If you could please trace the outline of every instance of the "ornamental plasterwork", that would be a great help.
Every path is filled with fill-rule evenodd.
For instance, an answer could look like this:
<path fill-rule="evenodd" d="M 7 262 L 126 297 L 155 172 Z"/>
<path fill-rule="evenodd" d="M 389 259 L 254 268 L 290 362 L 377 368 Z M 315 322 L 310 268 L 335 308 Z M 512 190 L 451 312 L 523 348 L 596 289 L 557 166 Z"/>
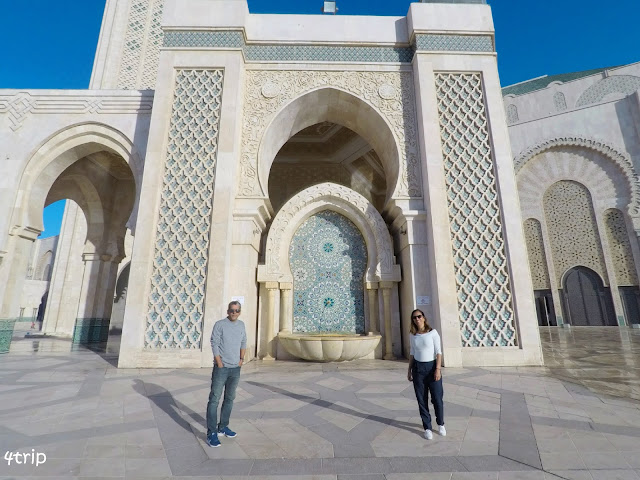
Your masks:
<path fill-rule="evenodd" d="M 524 229 L 530 268 L 532 277 L 532 281 L 534 290 L 550 289 L 551 287 L 547 263 L 542 234 L 541 224 L 538 220 L 530 218 L 524 221 Z"/>
<path fill-rule="evenodd" d="M 508 266 L 493 155 L 485 103 L 482 76 L 477 74 L 436 73 L 435 77 L 449 219 L 452 251 L 453 255 L 461 338 L 463 347 L 501 347 L 518 345 Z"/>
<path fill-rule="evenodd" d="M 310 206 L 320 201 L 332 203 L 336 201 L 341 201 L 340 203 L 356 210 L 372 231 L 374 235 L 377 258 L 369 258 L 369 265 L 375 265 L 374 272 L 368 273 L 376 275 L 378 279 L 399 281 L 392 246 L 391 238 L 386 224 L 376 209 L 361 195 L 346 187 L 331 183 L 322 183 L 309 188 L 292 197 L 282 208 L 276 216 L 269 230 L 266 249 L 266 265 L 268 274 L 282 274 L 282 266 L 288 255 L 286 251 L 282 252 L 284 241 L 292 229 L 296 228 L 296 217 Z"/>
<path fill-rule="evenodd" d="M 242 141 L 241 174 L 239 197 L 262 197 L 266 195 L 262 190 L 258 176 L 258 151 L 267 127 L 283 106 L 291 100 L 313 90 L 320 88 L 332 87 L 349 92 L 376 110 L 389 124 L 399 147 L 401 158 L 398 182 L 395 188 L 394 198 L 422 197 L 422 185 L 419 166 L 419 156 L 413 81 L 411 72 L 303 71 L 248 71 L 246 77 Z"/>
<path fill-rule="evenodd" d="M 544 194 L 543 201 L 546 222 L 552 251 L 551 254 L 557 277 L 557 285 L 561 285 L 561 278 L 566 271 L 577 266 L 585 266 L 595 271 L 608 283 L 605 261 L 590 193 L 584 185 L 574 181 L 559 181 L 550 187 Z"/>
<path fill-rule="evenodd" d="M 619 209 L 608 209 L 604 215 L 604 220 L 608 242 L 609 251 L 614 266 L 617 282 L 619 286 L 631 286 L 638 285 L 638 279 L 628 234 L 623 214 Z"/>
<path fill-rule="evenodd" d="M 597 139 L 578 136 L 563 136 L 545 140 L 523 151 L 515 159 L 514 164 L 516 175 L 523 168 L 525 164 L 538 155 L 553 148 L 571 146 L 582 147 L 593 150 L 602 154 L 615 163 L 623 173 L 627 180 L 630 192 L 630 200 L 628 208 L 628 212 L 633 222 L 634 227 L 637 232 L 640 231 L 640 182 L 634 168 L 631 158 L 626 152 L 622 152 L 607 143 Z"/>
<path fill-rule="evenodd" d="M 15 131 L 21 128 L 30 115 L 43 114 L 118 114 L 122 113 L 129 114 L 150 114 L 153 106 L 153 92 L 133 93 L 125 92 L 121 94 L 105 94 L 97 91 L 95 95 L 83 94 L 79 95 L 72 92 L 61 92 L 54 95 L 40 94 L 32 91 L 0 96 L 0 114 L 7 113 L 10 124 L 10 128 Z"/>

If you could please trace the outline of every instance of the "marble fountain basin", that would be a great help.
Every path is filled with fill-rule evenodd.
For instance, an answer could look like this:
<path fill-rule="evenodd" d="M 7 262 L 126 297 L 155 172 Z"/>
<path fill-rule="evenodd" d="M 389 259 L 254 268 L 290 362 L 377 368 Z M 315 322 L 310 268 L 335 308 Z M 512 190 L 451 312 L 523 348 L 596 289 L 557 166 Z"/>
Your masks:
<path fill-rule="evenodd" d="M 280 343 L 288 353 L 298 358 L 318 362 L 336 362 L 353 360 L 365 357 L 375 350 L 383 337 L 379 334 L 368 334 L 364 335 L 336 333 L 281 333 L 277 335 Z"/>

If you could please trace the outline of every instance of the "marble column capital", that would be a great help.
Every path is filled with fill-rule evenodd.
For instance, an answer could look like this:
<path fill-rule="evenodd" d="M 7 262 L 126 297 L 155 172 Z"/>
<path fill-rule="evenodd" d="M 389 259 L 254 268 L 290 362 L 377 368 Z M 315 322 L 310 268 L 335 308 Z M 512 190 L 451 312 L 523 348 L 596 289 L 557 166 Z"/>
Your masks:
<path fill-rule="evenodd" d="M 291 282 L 279 282 L 279 286 L 280 290 L 292 290 L 293 286 L 293 283 Z"/>

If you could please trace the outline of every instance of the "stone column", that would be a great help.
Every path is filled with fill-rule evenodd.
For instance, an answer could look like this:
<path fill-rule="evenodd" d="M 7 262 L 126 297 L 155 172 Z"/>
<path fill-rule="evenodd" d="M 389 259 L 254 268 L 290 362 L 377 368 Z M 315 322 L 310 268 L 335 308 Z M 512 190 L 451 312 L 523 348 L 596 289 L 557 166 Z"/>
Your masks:
<path fill-rule="evenodd" d="M 107 262 L 112 257 L 94 253 L 84 253 L 82 257 L 84 262 L 84 270 L 77 316 L 78 319 L 95 318 L 98 311 L 102 312 L 102 308 L 98 309 L 97 304 L 103 306 L 104 298 L 100 302 L 99 286 L 101 282 L 101 278 L 106 260 Z"/>
<path fill-rule="evenodd" d="M 379 332 L 379 323 L 378 306 L 378 282 L 366 282 L 366 286 L 368 299 L 369 315 L 369 330 L 371 333 L 378 334 Z"/>
<path fill-rule="evenodd" d="M 265 347 L 266 353 L 262 360 L 275 360 L 274 347 L 274 341 L 275 321 L 276 317 L 275 312 L 275 297 L 279 287 L 278 282 L 266 282 L 265 287 L 267 290 L 267 319 L 265 343 Z"/>
<path fill-rule="evenodd" d="M 2 297 L 2 303 L 0 306 L 0 319 L 14 319 L 18 317 L 23 287 L 27 274 L 28 265 L 31 257 L 31 249 L 35 240 L 38 236 L 40 231 L 26 229 L 16 229 L 16 231 L 11 233 L 7 247 L 8 252 L 3 261 L 3 268 L 2 275 L 4 291 Z"/>
<path fill-rule="evenodd" d="M 385 344 L 384 355 L 384 360 L 394 360 L 397 358 L 393 355 L 392 344 L 391 308 L 391 289 L 394 285 L 394 282 L 380 282 L 380 288 L 382 289 L 384 316 L 384 340 Z"/>
<path fill-rule="evenodd" d="M 280 332 L 285 333 L 291 333 L 293 324 L 292 309 L 292 290 L 293 284 L 289 282 L 280 282 L 279 286 L 280 288 Z"/>

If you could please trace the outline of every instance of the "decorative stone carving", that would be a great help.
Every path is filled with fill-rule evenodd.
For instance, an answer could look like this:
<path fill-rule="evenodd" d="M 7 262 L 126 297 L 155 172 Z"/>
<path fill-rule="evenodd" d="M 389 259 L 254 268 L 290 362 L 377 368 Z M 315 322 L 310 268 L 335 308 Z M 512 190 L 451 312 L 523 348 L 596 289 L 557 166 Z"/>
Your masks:
<path fill-rule="evenodd" d="M 558 112 L 567 110 L 567 107 L 565 95 L 561 92 L 556 92 L 553 97 L 555 107 Z"/>
<path fill-rule="evenodd" d="M 458 302 L 462 346 L 467 347 L 497 347 L 518 345 L 508 267 L 497 186 L 481 74 L 462 74 L 436 73 L 436 86 L 448 205 Z"/>
<path fill-rule="evenodd" d="M 577 266 L 585 266 L 597 272 L 607 285 L 608 279 L 605 261 L 590 193 L 584 185 L 574 181 L 559 181 L 550 187 L 544 194 L 543 201 L 547 227 L 549 232 L 552 258 L 557 277 L 557 285 L 561 284 L 562 277 L 566 271 Z"/>
<path fill-rule="evenodd" d="M 619 209 L 609 209 L 604 214 L 604 218 L 609 249 L 612 261 L 614 266 L 617 282 L 619 286 L 634 286 L 638 285 L 638 279 L 633 257 L 631 246 L 623 214 Z"/>
<path fill-rule="evenodd" d="M 43 114 L 112 114 L 116 113 L 137 114 L 151 114 L 153 103 L 153 92 L 125 92 L 109 93 L 90 91 L 79 95 L 73 91 L 63 91 L 54 95 L 22 92 L 12 95 L 0 95 L 0 114 L 7 113 L 13 131 L 19 130 L 30 115 Z"/>
<path fill-rule="evenodd" d="M 518 110 L 516 105 L 510 104 L 512 105 L 508 105 L 506 110 L 507 116 L 507 120 L 509 124 L 513 124 L 518 122 L 519 121 L 519 117 Z"/>
<path fill-rule="evenodd" d="M 530 217 L 524 223 L 524 228 L 530 268 L 532 277 L 532 281 L 534 290 L 551 289 L 551 284 L 547 264 L 546 254 L 543 241 L 541 225 L 539 221 Z"/>
<path fill-rule="evenodd" d="M 419 151 L 417 133 L 413 80 L 410 72 L 307 71 L 250 71 L 246 73 L 245 103 L 242 138 L 241 169 L 239 197 L 264 197 L 268 193 L 263 191 L 258 178 L 258 151 L 268 125 L 289 101 L 313 90 L 324 87 L 333 87 L 349 92 L 374 108 L 388 123 L 400 148 L 401 160 L 398 181 L 393 196 L 409 198 L 422 196 L 422 185 L 419 163 Z M 379 92 L 381 88 L 386 97 L 393 88 L 394 96 L 384 99 Z M 280 86 L 279 93 L 275 93 L 276 89 L 272 85 Z"/>
<path fill-rule="evenodd" d="M 344 214 L 358 226 L 366 241 L 368 250 L 367 281 L 376 281 L 382 279 L 399 282 L 399 266 L 395 265 L 392 243 L 387 227 L 381 216 L 371 203 L 358 193 L 346 187 L 331 183 L 322 183 L 309 188 L 292 197 L 282 208 L 273 221 L 267 238 L 265 263 L 267 274 L 275 276 L 289 274 L 288 247 L 295 230 L 304 219 L 317 211 L 330 207 L 339 213 Z"/>
<path fill-rule="evenodd" d="M 602 102 L 606 96 L 613 94 L 617 94 L 625 96 L 632 94 L 640 88 L 640 77 L 629 75 L 615 75 L 602 79 L 593 85 L 587 88 L 580 96 L 576 103 L 576 107 L 580 107 L 596 103 Z"/>
<path fill-rule="evenodd" d="M 557 137 L 543 141 L 523 151 L 514 160 L 516 174 L 520 171 L 524 165 L 536 156 L 543 152 L 556 147 L 572 146 L 583 147 L 599 152 L 614 162 L 620 169 L 627 179 L 630 193 L 630 202 L 628 208 L 628 213 L 632 220 L 636 232 L 640 234 L 640 183 L 631 159 L 627 152 L 622 152 L 607 143 L 594 138 L 569 135 L 570 136 Z"/>
<path fill-rule="evenodd" d="M 392 85 L 386 84 L 379 87 L 378 92 L 380 96 L 380 97 L 386 100 L 389 100 L 393 99 L 396 95 L 396 91 L 395 89 Z"/>
<path fill-rule="evenodd" d="M 146 322 L 145 347 L 149 349 L 165 348 L 198 349 L 201 342 L 206 274 L 208 263 L 210 229 L 222 94 L 223 70 L 178 70 L 169 128 L 169 133 L 151 276 L 151 285 Z"/>
<path fill-rule="evenodd" d="M 154 89 L 156 80 L 159 60 L 160 47 L 163 42 L 163 32 L 161 28 L 161 22 L 164 0 L 132 0 L 129 12 L 128 23 L 123 48 L 118 79 L 118 88 L 125 89 Z"/>

